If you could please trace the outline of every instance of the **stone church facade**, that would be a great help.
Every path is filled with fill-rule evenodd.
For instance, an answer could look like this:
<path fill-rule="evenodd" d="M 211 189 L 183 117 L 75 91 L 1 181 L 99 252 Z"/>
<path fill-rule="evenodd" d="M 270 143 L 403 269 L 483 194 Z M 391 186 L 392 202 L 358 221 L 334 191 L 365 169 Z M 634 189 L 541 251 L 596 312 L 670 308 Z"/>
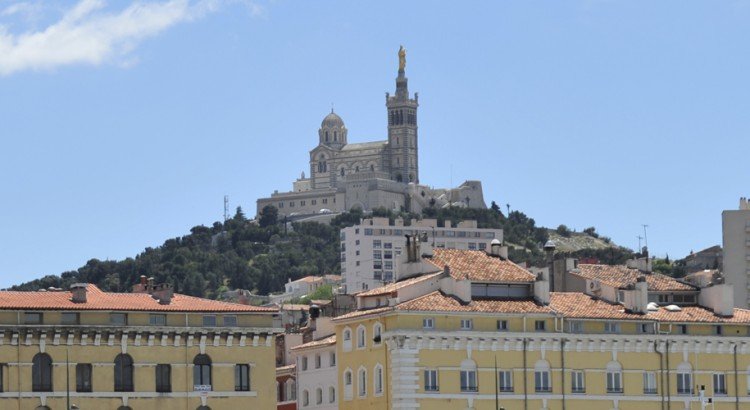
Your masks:
<path fill-rule="evenodd" d="M 319 144 L 310 151 L 309 178 L 304 175 L 293 183 L 293 190 L 288 192 L 274 192 L 270 197 L 257 200 L 257 213 L 269 204 L 277 208 L 280 216 L 297 216 L 348 211 L 356 207 L 366 211 L 381 207 L 396 210 L 402 209 L 418 213 L 426 206 L 460 206 L 478 208 L 486 208 L 480 181 L 467 181 L 458 187 L 450 189 L 436 189 L 420 184 L 418 161 L 418 128 L 417 124 L 418 94 L 409 95 L 408 80 L 405 74 L 405 55 L 400 51 L 401 62 L 398 73 L 395 95 L 386 94 L 388 129 L 388 140 L 359 143 L 348 143 L 348 131 L 342 118 L 333 111 L 324 118 L 318 131 Z"/>

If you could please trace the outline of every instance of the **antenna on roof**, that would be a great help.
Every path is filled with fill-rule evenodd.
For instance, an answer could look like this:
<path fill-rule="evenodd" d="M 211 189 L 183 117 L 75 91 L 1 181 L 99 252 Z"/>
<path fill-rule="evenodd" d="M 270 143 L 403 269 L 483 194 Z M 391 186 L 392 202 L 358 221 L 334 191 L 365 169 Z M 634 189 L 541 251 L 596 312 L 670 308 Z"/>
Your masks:
<path fill-rule="evenodd" d="M 224 219 L 224 223 L 226 223 L 229 218 L 229 211 L 228 207 L 229 199 L 228 195 L 224 195 L 224 211 L 223 215 Z"/>
<path fill-rule="evenodd" d="M 637 251 L 640 251 L 642 248 L 642 241 L 643 237 L 639 235 L 637 236 L 638 240 L 638 246 Z"/>
<path fill-rule="evenodd" d="M 647 232 L 647 227 L 650 226 L 646 224 L 642 224 L 642 225 L 644 232 L 644 237 L 645 245 L 648 249 Z"/>

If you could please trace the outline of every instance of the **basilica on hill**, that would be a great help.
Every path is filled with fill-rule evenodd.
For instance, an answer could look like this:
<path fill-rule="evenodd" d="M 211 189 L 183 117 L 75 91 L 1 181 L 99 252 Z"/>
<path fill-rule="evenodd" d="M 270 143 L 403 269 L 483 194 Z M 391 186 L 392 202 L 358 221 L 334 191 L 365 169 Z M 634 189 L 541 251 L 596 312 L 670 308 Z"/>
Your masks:
<path fill-rule="evenodd" d="M 349 144 L 348 131 L 342 118 L 333 111 L 324 118 L 318 131 L 318 145 L 310 151 L 309 178 L 303 174 L 294 184 L 291 192 L 274 192 L 270 197 L 257 199 L 257 213 L 269 204 L 277 208 L 280 216 L 301 216 L 325 213 L 336 213 L 358 208 L 367 211 L 381 207 L 388 209 L 418 212 L 429 206 L 439 207 L 454 206 L 478 208 L 486 208 L 480 181 L 467 181 L 455 188 L 445 189 L 436 189 L 420 183 L 418 160 L 418 94 L 409 95 L 408 80 L 405 74 L 406 50 L 402 47 L 398 51 L 399 65 L 395 95 L 386 94 L 387 124 L 387 140 Z"/>

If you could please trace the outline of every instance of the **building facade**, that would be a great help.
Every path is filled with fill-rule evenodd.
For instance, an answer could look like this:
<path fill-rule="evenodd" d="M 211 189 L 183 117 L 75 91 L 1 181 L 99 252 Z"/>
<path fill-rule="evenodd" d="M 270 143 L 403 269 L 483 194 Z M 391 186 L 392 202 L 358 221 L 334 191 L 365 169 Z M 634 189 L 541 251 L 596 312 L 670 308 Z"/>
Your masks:
<path fill-rule="evenodd" d="M 738 210 L 726 210 L 722 212 L 723 254 L 723 269 L 728 281 L 734 285 L 734 299 L 737 307 L 750 307 L 750 295 L 748 291 L 750 271 L 750 203 L 747 198 L 740 198 L 740 204 Z"/>
<path fill-rule="evenodd" d="M 405 246 L 405 235 L 416 235 L 424 238 L 437 248 L 475 250 L 487 250 L 494 239 L 503 241 L 503 229 L 488 229 L 478 228 L 476 221 L 464 221 L 452 226 L 450 221 L 446 221 L 444 226 L 438 226 L 436 219 L 412 220 L 410 225 L 405 226 L 403 219 L 396 219 L 392 225 L 388 218 L 374 217 L 364 219 L 360 224 L 342 229 L 340 234 L 341 244 L 341 271 L 346 293 L 354 293 L 379 287 L 392 282 L 399 276 L 400 256 Z"/>
<path fill-rule="evenodd" d="M 316 410 L 338 410 L 338 380 L 336 346 L 336 336 L 332 335 L 297 346 L 291 349 L 296 359 L 298 387 L 298 408 Z"/>
<path fill-rule="evenodd" d="M 404 65 L 400 64 L 396 82 L 396 91 L 394 95 L 386 94 L 387 139 L 373 142 L 349 143 L 348 130 L 342 118 L 332 110 L 323 120 L 318 131 L 318 145 L 309 152 L 309 176 L 302 175 L 294 184 L 291 192 L 275 192 L 268 198 L 262 198 L 257 201 L 257 213 L 269 205 L 276 207 L 280 216 L 298 216 L 347 211 L 357 208 L 367 211 L 381 207 L 398 210 L 403 209 L 416 212 L 427 206 L 466 206 L 478 208 L 486 207 L 483 197 L 481 181 L 466 181 L 457 188 L 437 189 L 420 184 L 418 156 L 419 146 L 417 114 L 418 110 L 418 93 L 410 94 Z M 405 54 L 402 48 L 400 57 L 405 63 Z"/>
<path fill-rule="evenodd" d="M 587 292 L 550 292 L 547 275 L 534 276 L 501 256 L 504 252 L 490 252 L 436 249 L 423 260 L 410 261 L 423 267 L 429 265 L 440 269 L 357 295 L 358 311 L 335 318 L 337 341 L 341 409 L 497 409 L 515 410 L 612 409 L 634 410 L 699 409 L 701 399 L 713 409 L 742 409 L 750 407 L 750 310 L 732 308 L 731 288 L 718 277 L 701 290 L 695 303 L 650 302 L 648 279 L 639 276 L 625 286 L 605 280 L 606 276 L 585 278 Z"/>
<path fill-rule="evenodd" d="M 34 292 L 0 292 L 0 409 L 63 409 L 74 404 L 83 409 L 201 409 L 272 408 L 276 407 L 274 346 L 275 334 L 281 331 L 277 326 L 276 310 L 214 301 L 172 293 L 169 287 L 142 282 L 132 294 L 103 292 L 93 285 L 74 285 L 70 291 L 55 290 Z"/>

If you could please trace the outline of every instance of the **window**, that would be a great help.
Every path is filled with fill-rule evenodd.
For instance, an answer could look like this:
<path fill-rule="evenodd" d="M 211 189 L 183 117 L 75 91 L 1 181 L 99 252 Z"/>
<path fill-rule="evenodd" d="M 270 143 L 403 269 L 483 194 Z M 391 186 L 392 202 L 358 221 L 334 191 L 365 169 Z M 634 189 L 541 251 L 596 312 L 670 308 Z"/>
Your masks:
<path fill-rule="evenodd" d="M 373 259 L 382 259 L 382 251 L 376 250 L 374 251 L 373 252 Z"/>
<path fill-rule="evenodd" d="M 658 297 L 658 302 L 661 303 L 668 303 L 669 301 L 669 295 L 663 294 L 659 294 Z"/>
<path fill-rule="evenodd" d="M 722 335 L 723 333 L 723 329 L 721 325 L 716 325 L 715 328 L 715 334 L 718 335 Z"/>
<path fill-rule="evenodd" d="M 165 326 L 166 324 L 166 315 L 162 314 L 150 314 L 149 317 L 149 324 L 153 326 Z"/>
<path fill-rule="evenodd" d="M 329 388 L 329 403 L 335 403 L 336 399 L 336 391 L 335 387 L 331 386 Z"/>
<path fill-rule="evenodd" d="M 534 379 L 535 381 L 535 391 L 537 392 L 544 393 L 551 392 L 550 368 L 549 363 L 543 360 L 539 360 L 535 365 Z"/>
<path fill-rule="evenodd" d="M 114 363 L 114 390 L 117 392 L 134 392 L 133 373 L 134 370 L 132 356 L 125 354 L 120 354 L 116 356 Z"/>
<path fill-rule="evenodd" d="M 357 330 L 358 334 L 357 343 L 357 348 L 364 348 L 366 344 L 366 340 L 365 339 L 366 335 L 366 331 L 364 327 L 360 326 Z"/>
<path fill-rule="evenodd" d="M 619 323 L 613 322 L 605 322 L 604 325 L 604 332 L 607 333 L 613 334 L 620 333 L 620 327 Z"/>
<path fill-rule="evenodd" d="M 375 345 L 380 345 L 381 343 L 381 338 L 382 326 L 379 324 L 375 324 L 373 327 L 373 341 Z"/>
<path fill-rule="evenodd" d="M 473 320 L 471 319 L 461 319 L 460 328 L 463 330 L 471 330 L 473 327 Z"/>
<path fill-rule="evenodd" d="M 498 384 L 499 384 L 498 388 L 500 392 L 513 392 L 513 379 L 512 372 L 508 370 L 498 371 Z"/>
<path fill-rule="evenodd" d="M 375 395 L 379 395 L 383 393 L 383 369 L 380 365 L 376 365 L 374 371 L 374 393 Z"/>
<path fill-rule="evenodd" d="M 50 356 L 45 353 L 39 353 L 34 356 L 32 363 L 32 391 L 37 392 L 52 392 L 52 361 Z"/>
<path fill-rule="evenodd" d="M 316 398 L 315 403 L 318 405 L 322 404 L 323 400 L 323 395 L 322 388 L 317 388 L 316 391 Z"/>
<path fill-rule="evenodd" d="M 345 351 L 349 351 L 350 350 L 352 346 L 351 337 L 351 331 L 348 327 L 342 332 L 343 338 L 342 336 L 343 342 L 343 346 L 342 346 Z"/>
<path fill-rule="evenodd" d="M 200 354 L 195 356 L 193 363 L 194 364 L 193 371 L 193 378 L 194 386 L 212 386 L 211 370 L 212 364 L 211 360 L 209 356 L 204 354 Z"/>
<path fill-rule="evenodd" d="M 677 388 L 678 394 L 686 394 L 688 395 L 692 393 L 692 385 L 691 368 L 689 364 L 683 363 L 678 366 L 677 371 Z"/>
<path fill-rule="evenodd" d="M 535 323 L 535 331 L 545 331 L 546 329 L 546 322 L 543 320 L 536 320 Z"/>
<path fill-rule="evenodd" d="M 329 366 L 333 368 L 336 364 L 336 353 L 334 352 L 330 352 L 329 362 Z"/>
<path fill-rule="evenodd" d="M 568 324 L 568 329 L 569 333 L 583 333 L 583 322 L 577 321 L 569 321 Z"/>
<path fill-rule="evenodd" d="M 301 357 L 301 364 L 300 366 L 302 371 L 304 371 L 308 370 L 308 359 L 306 356 L 302 356 L 304 357 Z"/>
<path fill-rule="evenodd" d="M 110 324 L 117 326 L 123 326 L 127 325 L 127 314 L 125 313 L 110 313 Z"/>
<path fill-rule="evenodd" d="M 681 334 L 687 334 L 687 325 L 683 324 L 679 325 L 678 326 L 678 333 Z"/>
<path fill-rule="evenodd" d="M 497 320 L 497 330 L 500 331 L 507 331 L 508 329 L 508 324 L 507 320 Z"/>
<path fill-rule="evenodd" d="M 250 391 L 250 366 L 247 364 L 235 364 L 235 391 Z"/>
<path fill-rule="evenodd" d="M 622 376 L 622 368 L 620 364 L 616 362 L 610 362 L 607 366 L 606 379 L 606 383 L 607 393 L 623 393 Z"/>
<path fill-rule="evenodd" d="M 285 401 L 296 401 L 297 397 L 296 396 L 296 382 L 295 380 L 290 378 L 285 383 Z"/>
<path fill-rule="evenodd" d="M 428 329 L 433 329 L 434 327 L 434 319 L 432 318 L 423 318 L 423 328 Z"/>
<path fill-rule="evenodd" d="M 366 396 L 367 392 L 367 374 L 366 369 L 362 368 L 359 370 L 358 379 L 358 392 L 360 397 Z"/>
<path fill-rule="evenodd" d="M 350 371 L 346 371 L 344 375 L 344 382 L 346 386 L 350 386 L 352 383 L 352 372 Z"/>
<path fill-rule="evenodd" d="M 643 372 L 643 390 L 644 394 L 657 394 L 656 373 L 654 372 Z"/>
<path fill-rule="evenodd" d="M 226 327 L 236 327 L 237 325 L 237 316 L 223 316 L 223 325 Z"/>
<path fill-rule="evenodd" d="M 392 249 L 392 245 L 394 245 L 390 242 L 385 242 L 384 244 L 384 248 L 387 249 Z"/>
<path fill-rule="evenodd" d="M 652 333 L 652 331 L 653 327 L 651 323 L 639 323 L 637 326 L 638 332 L 644 334 L 648 334 Z"/>
<path fill-rule="evenodd" d="M 572 370 L 571 373 L 571 393 L 585 393 L 585 375 L 583 371 L 579 370 Z"/>
<path fill-rule="evenodd" d="M 477 374 L 476 370 L 460 370 L 460 387 L 462 392 L 475 392 L 478 390 L 477 381 Z"/>
<path fill-rule="evenodd" d="M 61 323 L 64 325 L 75 325 L 80 323 L 80 317 L 79 313 L 75 312 L 63 312 L 61 316 Z"/>
<path fill-rule="evenodd" d="M 302 406 L 304 407 L 309 406 L 309 393 L 307 390 L 303 390 L 302 395 Z"/>
<path fill-rule="evenodd" d="M 92 366 L 93 365 L 89 364 L 80 363 L 76 365 L 76 392 L 92 392 Z"/>
<path fill-rule="evenodd" d="M 42 313 L 36 312 L 26 312 L 24 315 L 24 324 L 42 324 L 43 320 L 43 316 Z"/>
<path fill-rule="evenodd" d="M 424 390 L 428 392 L 434 392 L 439 391 L 438 379 L 438 375 L 437 370 L 424 370 Z"/>
<path fill-rule="evenodd" d="M 384 259 L 393 259 L 392 252 L 393 251 L 384 251 Z"/>
<path fill-rule="evenodd" d="M 725 374 L 721 373 L 714 373 L 713 376 L 713 390 L 714 394 L 719 395 L 725 395 L 727 394 Z"/>
<path fill-rule="evenodd" d="M 157 364 L 155 368 L 155 379 L 156 387 L 155 385 L 156 392 L 162 393 L 166 393 L 171 392 L 171 364 Z"/>
<path fill-rule="evenodd" d="M 316 354 L 315 357 L 315 368 L 317 369 L 321 368 L 321 358 L 320 354 Z"/>
<path fill-rule="evenodd" d="M 217 321 L 216 316 L 212 315 L 204 315 L 202 319 L 203 325 L 205 327 L 214 327 L 217 325 Z"/>
<path fill-rule="evenodd" d="M 374 240 L 373 243 L 373 248 L 377 248 L 375 249 L 381 248 L 382 244 L 381 240 Z"/>

